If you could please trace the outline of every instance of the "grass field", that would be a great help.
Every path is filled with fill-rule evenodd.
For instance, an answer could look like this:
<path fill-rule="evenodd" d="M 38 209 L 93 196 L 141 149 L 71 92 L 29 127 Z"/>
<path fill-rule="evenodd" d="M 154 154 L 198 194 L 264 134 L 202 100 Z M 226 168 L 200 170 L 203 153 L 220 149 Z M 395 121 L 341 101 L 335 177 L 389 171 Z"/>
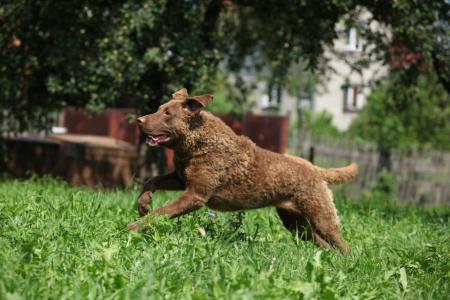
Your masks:
<path fill-rule="evenodd" d="M 125 229 L 127 224 L 138 217 L 133 207 L 137 191 L 107 191 L 97 192 L 86 189 L 70 187 L 62 182 L 49 179 L 35 179 L 22 182 L 7 180 L 0 182 L 0 299 L 63 299 L 67 298 L 90 299 L 287 299 L 400 299 L 450 299 L 450 208 L 399 207 L 381 204 L 379 200 L 350 201 L 337 197 L 336 201 L 341 217 L 345 238 L 353 248 L 352 254 L 348 256 L 318 249 L 312 243 L 299 241 L 283 228 L 273 209 L 262 209 L 246 213 L 242 227 L 236 227 L 234 215 L 218 213 L 215 218 L 205 209 L 176 220 L 160 219 L 144 234 L 130 234 Z M 155 201 L 158 206 L 177 194 L 160 192 L 155 195 Z M 206 228 L 207 235 L 201 238 L 196 231 L 200 227 Z"/>

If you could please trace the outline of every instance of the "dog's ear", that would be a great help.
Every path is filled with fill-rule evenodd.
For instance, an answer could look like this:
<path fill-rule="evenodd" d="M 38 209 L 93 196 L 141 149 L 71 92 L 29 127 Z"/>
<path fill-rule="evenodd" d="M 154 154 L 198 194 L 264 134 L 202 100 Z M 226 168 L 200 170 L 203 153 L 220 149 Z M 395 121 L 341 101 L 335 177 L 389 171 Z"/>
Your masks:
<path fill-rule="evenodd" d="M 189 110 L 191 113 L 196 114 L 198 113 L 205 107 L 213 100 L 213 96 L 209 95 L 199 95 L 201 96 L 190 97 L 186 99 L 185 104 L 185 108 Z"/>
<path fill-rule="evenodd" d="M 187 98 L 188 97 L 188 93 L 186 88 L 183 88 L 179 90 L 172 94 L 173 99 L 179 99 L 183 100 Z"/>

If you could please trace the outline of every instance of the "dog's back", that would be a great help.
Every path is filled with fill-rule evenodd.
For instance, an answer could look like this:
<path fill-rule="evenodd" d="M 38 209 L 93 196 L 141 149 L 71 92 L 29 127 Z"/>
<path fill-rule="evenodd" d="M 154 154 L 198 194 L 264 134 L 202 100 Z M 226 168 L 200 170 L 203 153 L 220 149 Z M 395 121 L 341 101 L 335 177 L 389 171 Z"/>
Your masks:
<path fill-rule="evenodd" d="M 227 125 L 214 115 L 202 111 L 202 116 L 205 120 L 198 134 L 202 134 L 202 147 L 196 148 L 197 158 L 194 164 L 200 164 L 202 170 L 213 169 L 215 173 L 221 173 L 220 180 L 213 197 L 220 198 L 223 205 L 225 200 L 230 207 L 221 207 L 221 210 L 230 210 L 271 205 L 272 199 L 295 193 L 302 182 L 318 176 L 318 172 L 311 166 L 294 163 L 286 156 L 263 149 L 254 144 L 251 140 L 244 136 L 236 135 Z"/>

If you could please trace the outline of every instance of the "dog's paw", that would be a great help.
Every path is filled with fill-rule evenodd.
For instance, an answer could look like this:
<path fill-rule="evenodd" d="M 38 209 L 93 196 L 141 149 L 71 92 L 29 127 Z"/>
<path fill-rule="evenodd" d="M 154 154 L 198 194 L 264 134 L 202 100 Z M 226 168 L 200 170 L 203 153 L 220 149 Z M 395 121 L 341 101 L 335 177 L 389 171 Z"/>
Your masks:
<path fill-rule="evenodd" d="M 137 207 L 140 216 L 144 216 L 147 215 L 151 207 L 151 201 L 153 193 L 150 191 L 146 191 L 141 194 L 138 200 Z"/>
<path fill-rule="evenodd" d="M 140 224 L 138 222 L 134 222 L 129 224 L 128 225 L 127 227 L 128 231 L 133 232 L 139 232 L 141 228 L 140 229 Z"/>

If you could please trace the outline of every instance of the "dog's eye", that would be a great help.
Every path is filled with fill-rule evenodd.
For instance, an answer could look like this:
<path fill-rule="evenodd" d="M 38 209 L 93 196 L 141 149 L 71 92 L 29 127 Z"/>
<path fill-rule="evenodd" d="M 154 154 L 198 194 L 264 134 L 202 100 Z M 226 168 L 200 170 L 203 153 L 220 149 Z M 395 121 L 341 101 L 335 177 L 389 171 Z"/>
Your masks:
<path fill-rule="evenodd" d="M 165 110 L 164 113 L 164 115 L 168 115 L 167 116 L 172 114 L 167 110 Z"/>

